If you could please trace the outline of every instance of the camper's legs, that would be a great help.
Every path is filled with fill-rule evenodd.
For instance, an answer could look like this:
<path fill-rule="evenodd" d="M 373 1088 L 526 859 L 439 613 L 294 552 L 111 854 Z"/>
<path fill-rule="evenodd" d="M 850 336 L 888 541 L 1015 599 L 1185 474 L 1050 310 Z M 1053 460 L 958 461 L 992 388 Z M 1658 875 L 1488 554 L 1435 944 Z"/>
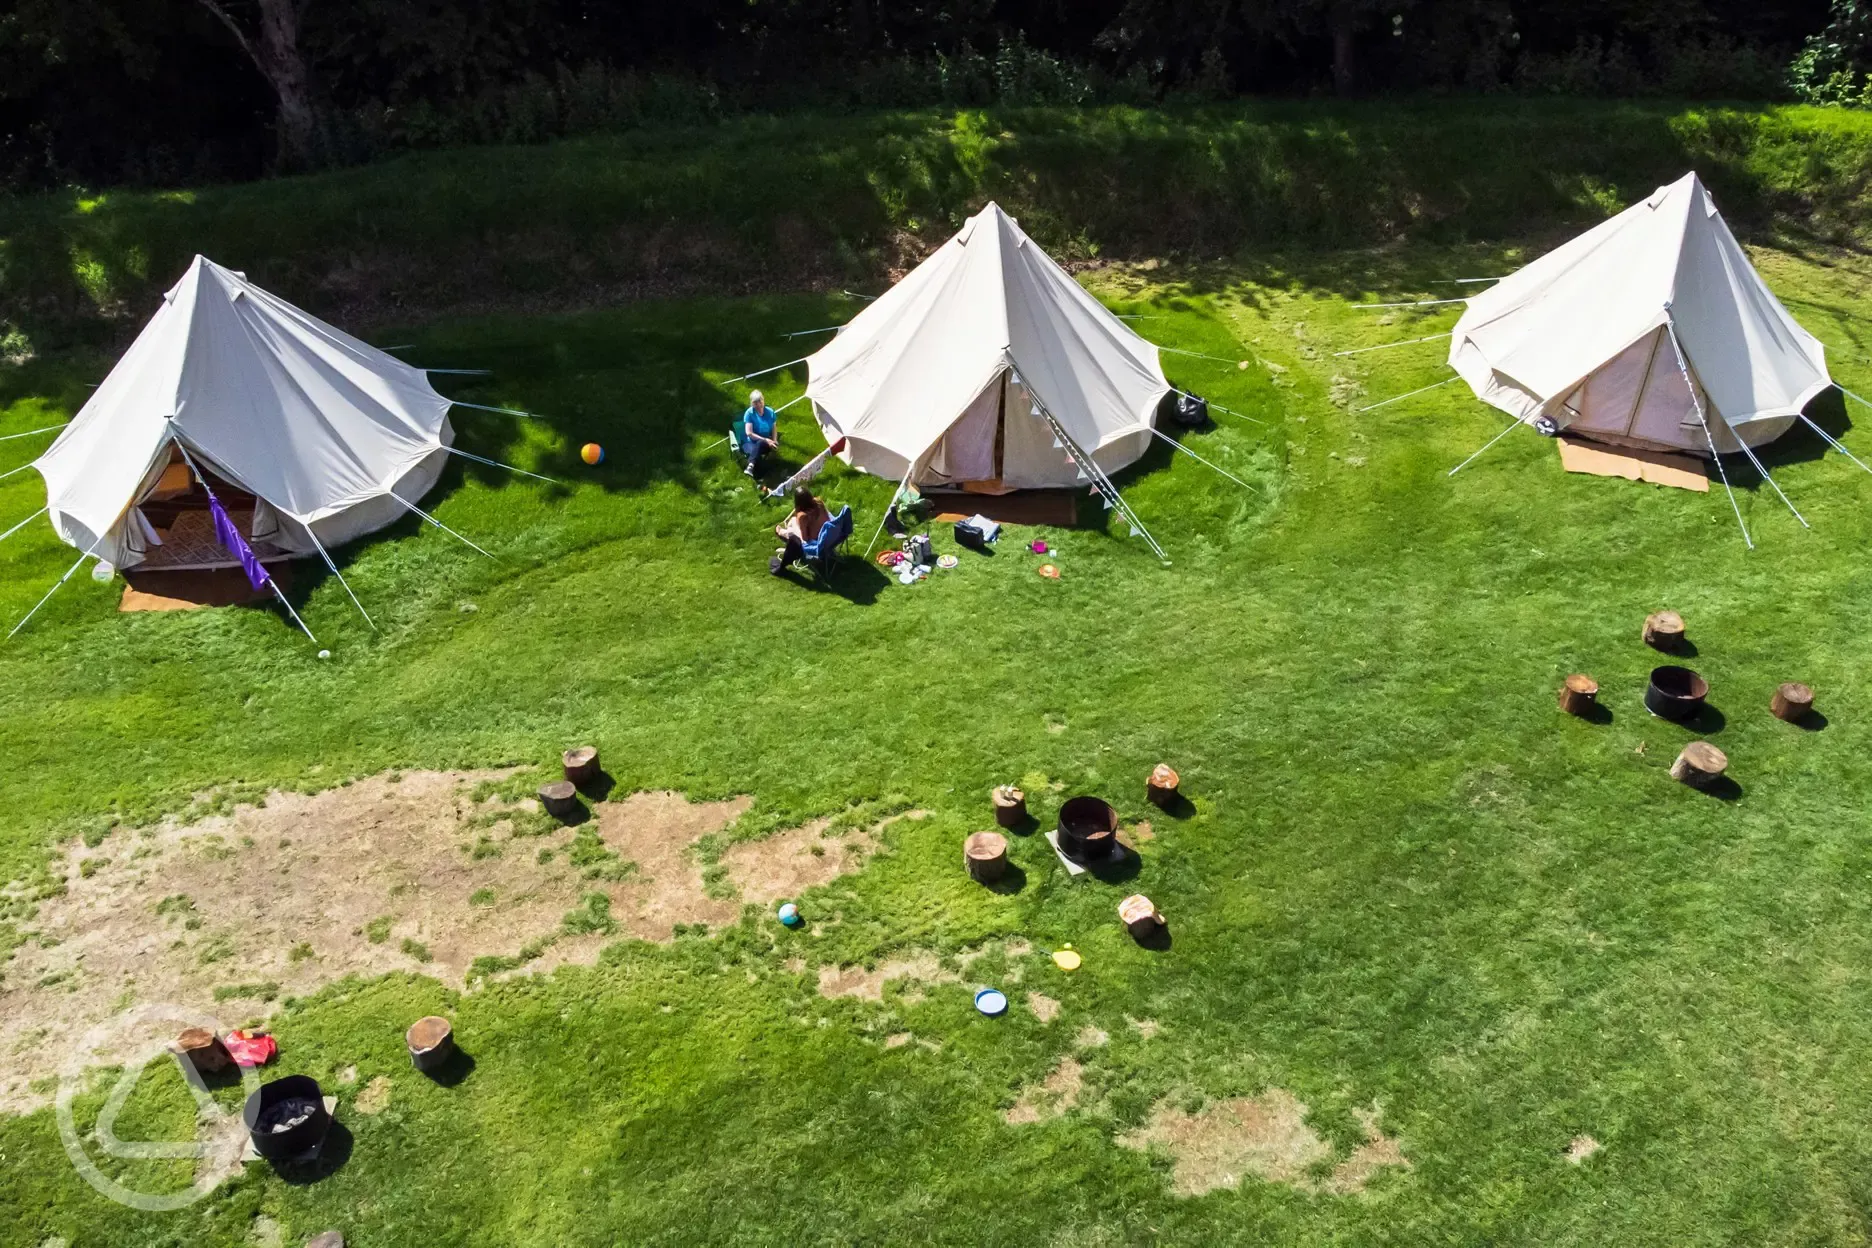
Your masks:
<path fill-rule="evenodd" d="M 770 572 L 778 576 L 785 568 L 803 559 L 805 554 L 803 544 L 798 536 L 790 534 L 786 536 L 784 550 L 770 561 Z"/>

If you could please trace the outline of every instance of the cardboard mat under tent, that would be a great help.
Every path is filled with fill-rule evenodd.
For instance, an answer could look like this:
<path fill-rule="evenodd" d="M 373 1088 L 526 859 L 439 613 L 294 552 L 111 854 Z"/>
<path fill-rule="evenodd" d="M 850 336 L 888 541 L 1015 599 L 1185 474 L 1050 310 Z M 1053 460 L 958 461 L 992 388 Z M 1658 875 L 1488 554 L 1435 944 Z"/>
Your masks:
<path fill-rule="evenodd" d="M 999 494 L 943 491 L 925 491 L 925 496 L 935 510 L 934 522 L 949 523 L 968 519 L 978 514 L 1005 525 L 1032 525 L 1068 528 L 1076 526 L 1079 491 L 1066 489 L 1031 489 Z"/>
<path fill-rule="evenodd" d="M 1699 492 L 1709 492 L 1709 478 L 1703 461 L 1694 456 L 1613 446 L 1603 443 L 1560 437 L 1555 439 L 1563 468 L 1570 472 L 1627 479 Z"/>

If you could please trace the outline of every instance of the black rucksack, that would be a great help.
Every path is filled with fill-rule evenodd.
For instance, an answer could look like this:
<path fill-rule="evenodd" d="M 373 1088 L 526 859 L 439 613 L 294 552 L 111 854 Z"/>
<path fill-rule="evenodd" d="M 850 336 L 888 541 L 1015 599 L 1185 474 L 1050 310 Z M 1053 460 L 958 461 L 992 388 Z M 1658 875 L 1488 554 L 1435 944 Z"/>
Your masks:
<path fill-rule="evenodd" d="M 1174 408 L 1174 416 L 1178 423 L 1186 427 L 1195 428 L 1205 425 L 1208 421 L 1208 405 L 1206 400 L 1194 394 L 1180 393 Z"/>

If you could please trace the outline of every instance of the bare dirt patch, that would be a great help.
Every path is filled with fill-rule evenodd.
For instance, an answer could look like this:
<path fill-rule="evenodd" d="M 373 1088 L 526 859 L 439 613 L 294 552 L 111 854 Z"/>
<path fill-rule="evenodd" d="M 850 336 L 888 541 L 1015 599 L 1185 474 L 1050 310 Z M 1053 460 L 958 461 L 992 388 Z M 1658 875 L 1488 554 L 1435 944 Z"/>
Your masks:
<path fill-rule="evenodd" d="M 1126 1020 L 1129 1024 L 1138 1034 L 1140 1039 L 1150 1040 L 1160 1034 L 1162 1027 L 1157 1021 L 1150 1019 L 1136 1019 L 1126 1016 Z"/>
<path fill-rule="evenodd" d="M 1306 1191 L 1345 1195 L 1362 1191 L 1373 1175 L 1385 1168 L 1410 1166 L 1395 1139 L 1381 1132 L 1376 1107 L 1359 1115 L 1367 1140 L 1337 1165 L 1324 1181 L 1311 1178 L 1310 1170 L 1332 1157 L 1333 1149 L 1305 1122 L 1307 1106 L 1284 1089 L 1272 1088 L 1257 1096 L 1212 1102 L 1193 1114 L 1166 1100 L 1158 1104 L 1143 1127 L 1118 1139 L 1119 1144 L 1136 1149 L 1161 1148 L 1173 1157 L 1173 1189 L 1186 1197 L 1237 1186 L 1245 1176 L 1285 1184 Z"/>
<path fill-rule="evenodd" d="M 1041 1082 L 1022 1088 L 1015 1104 L 1004 1113 L 1005 1120 L 1012 1125 L 1034 1124 L 1059 1116 L 1077 1105 L 1083 1088 L 1083 1067 L 1074 1057 L 1066 1056 Z"/>
<path fill-rule="evenodd" d="M 897 1032 L 887 1036 L 884 1042 L 884 1048 L 889 1049 L 901 1048 L 908 1045 L 913 1038 L 912 1032 Z"/>
<path fill-rule="evenodd" d="M 1029 993 L 1027 997 L 1027 1005 L 1037 1019 L 1044 1024 L 1050 1023 L 1058 1017 L 1062 1009 L 1061 1002 L 1039 993 Z"/>
<path fill-rule="evenodd" d="M 59 1049 L 48 1037 L 84 1031 L 132 1004 L 161 1002 L 208 1010 L 230 1026 L 266 1016 L 280 1000 L 347 976 L 417 970 L 457 987 L 502 968 L 543 971 L 564 963 L 593 961 L 603 945 L 621 936 L 668 941 L 678 927 L 719 926 L 738 921 L 744 901 L 765 902 L 855 870 L 878 847 L 878 828 L 827 836 L 821 823 L 732 847 L 724 856 L 728 887 L 710 896 L 694 844 L 745 814 L 751 798 L 693 804 L 676 792 L 641 793 L 596 805 L 594 821 L 576 830 L 546 824 L 532 801 L 511 802 L 487 794 L 513 771 L 387 773 L 313 794 L 279 793 L 190 825 L 176 819 L 140 832 L 120 831 L 96 847 L 74 844 L 59 864 L 67 891 L 40 904 L 22 945 L 0 974 L 0 1109 L 28 1110 L 48 1100 Z"/>
<path fill-rule="evenodd" d="M 372 1078 L 358 1094 L 353 1102 L 353 1107 L 357 1113 L 369 1116 L 378 1114 L 388 1107 L 391 1098 L 392 1084 L 389 1077 L 380 1075 Z"/>
<path fill-rule="evenodd" d="M 861 965 L 841 967 L 822 966 L 819 971 L 818 992 L 825 998 L 849 997 L 871 1001 L 881 1001 L 885 985 L 893 981 L 910 980 L 919 985 L 959 982 L 959 975 L 943 967 L 935 954 L 921 953 L 890 960 L 869 969 Z"/>
<path fill-rule="evenodd" d="M 1075 1046 L 1080 1049 L 1101 1047 L 1109 1043 L 1110 1039 L 1109 1033 L 1093 1024 L 1086 1024 L 1077 1034 L 1075 1038 Z"/>
<path fill-rule="evenodd" d="M 1579 1165 L 1602 1149 L 1603 1145 L 1592 1136 L 1583 1134 L 1573 1138 L 1565 1151 L 1566 1160 L 1572 1165 Z"/>

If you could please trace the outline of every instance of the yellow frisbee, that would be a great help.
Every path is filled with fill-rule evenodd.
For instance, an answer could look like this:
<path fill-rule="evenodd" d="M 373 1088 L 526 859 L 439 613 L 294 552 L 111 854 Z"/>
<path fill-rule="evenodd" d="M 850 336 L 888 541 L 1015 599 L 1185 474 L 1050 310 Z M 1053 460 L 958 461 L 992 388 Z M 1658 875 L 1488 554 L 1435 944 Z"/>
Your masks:
<path fill-rule="evenodd" d="M 1069 972 L 1077 969 L 1083 964 L 1079 953 L 1067 947 L 1053 953 L 1052 958 L 1056 965 L 1061 969 Z"/>

